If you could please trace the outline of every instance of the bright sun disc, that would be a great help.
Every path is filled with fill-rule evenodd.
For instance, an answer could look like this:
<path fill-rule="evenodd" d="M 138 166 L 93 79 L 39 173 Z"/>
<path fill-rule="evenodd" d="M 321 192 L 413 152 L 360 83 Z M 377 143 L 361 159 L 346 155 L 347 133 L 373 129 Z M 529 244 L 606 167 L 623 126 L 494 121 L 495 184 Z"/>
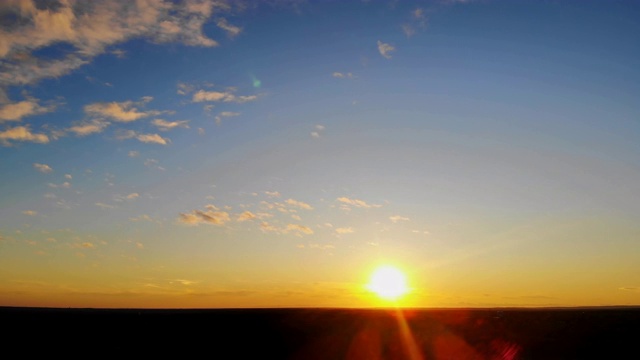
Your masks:
<path fill-rule="evenodd" d="M 372 275 L 369 283 L 367 287 L 381 298 L 388 300 L 394 300 L 409 292 L 404 274 L 396 268 L 391 266 L 383 266 L 376 269 Z"/>

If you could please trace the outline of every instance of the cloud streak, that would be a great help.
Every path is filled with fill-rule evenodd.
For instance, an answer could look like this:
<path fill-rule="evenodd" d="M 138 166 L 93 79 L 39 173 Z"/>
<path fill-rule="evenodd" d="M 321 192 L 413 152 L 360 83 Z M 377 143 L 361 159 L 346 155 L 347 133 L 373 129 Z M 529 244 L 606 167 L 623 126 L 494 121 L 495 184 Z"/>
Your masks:
<path fill-rule="evenodd" d="M 223 11 L 231 9 L 225 1 L 217 0 L 207 1 L 193 0 L 179 1 L 151 0 L 134 2 L 126 0 L 102 1 L 67 1 L 38 3 L 32 0 L 21 1 L 3 1 L 0 5 L 0 12 L 14 20 L 0 30 L 0 87 L 23 84 L 31 84 L 42 79 L 62 76 L 90 62 L 98 55 L 105 53 L 111 46 L 135 38 L 142 38 L 157 43 L 176 42 L 191 46 L 214 47 L 219 43 L 203 34 L 202 27 L 214 10 Z M 37 50 L 63 44 L 71 47 L 56 58 L 38 57 Z M 225 23 L 227 32 L 234 32 L 234 26 Z"/>

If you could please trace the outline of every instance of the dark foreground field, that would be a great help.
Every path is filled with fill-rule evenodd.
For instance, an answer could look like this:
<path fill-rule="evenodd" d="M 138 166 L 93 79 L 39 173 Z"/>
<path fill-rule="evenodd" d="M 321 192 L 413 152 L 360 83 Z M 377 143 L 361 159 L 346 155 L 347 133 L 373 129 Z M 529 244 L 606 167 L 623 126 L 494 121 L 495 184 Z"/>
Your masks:
<path fill-rule="evenodd" d="M 640 308 L 518 309 L 492 309 L 402 310 L 307 309 L 167 310 L 114 310 L 80 309 L 0 308 L 0 324 L 3 330 L 2 341 L 3 358 L 31 358 L 38 356 L 91 359 L 96 358 L 128 358 L 287 359 L 408 359 L 417 355 L 422 359 L 640 359 Z"/>

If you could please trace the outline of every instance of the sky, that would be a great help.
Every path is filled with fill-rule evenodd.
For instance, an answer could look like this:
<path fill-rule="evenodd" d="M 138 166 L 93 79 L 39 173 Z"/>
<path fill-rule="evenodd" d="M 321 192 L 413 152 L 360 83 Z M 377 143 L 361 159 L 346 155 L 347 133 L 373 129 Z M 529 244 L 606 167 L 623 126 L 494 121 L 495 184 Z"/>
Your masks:
<path fill-rule="evenodd" d="M 397 303 L 411 307 L 518 307 L 640 305 L 640 3 L 633 1 L 539 1 L 445 0 L 295 1 L 151 0 L 98 2 L 12 0 L 0 2 L 0 306 L 127 308 L 357 307 L 385 306 L 365 285 L 376 267 L 392 264 L 405 274 L 411 291 Z"/>

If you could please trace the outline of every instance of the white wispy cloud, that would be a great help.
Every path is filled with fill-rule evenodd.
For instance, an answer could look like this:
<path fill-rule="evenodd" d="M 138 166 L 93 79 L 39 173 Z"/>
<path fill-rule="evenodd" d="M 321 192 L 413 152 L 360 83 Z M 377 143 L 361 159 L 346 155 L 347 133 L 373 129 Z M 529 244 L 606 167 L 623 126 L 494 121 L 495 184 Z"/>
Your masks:
<path fill-rule="evenodd" d="M 377 42 L 378 48 L 378 50 L 381 55 L 386 58 L 388 59 L 392 58 L 391 53 L 395 51 L 395 47 L 393 45 L 379 41 Z"/>
<path fill-rule="evenodd" d="M 135 38 L 143 38 L 157 43 L 176 42 L 191 46 L 213 47 L 219 45 L 216 41 L 204 35 L 201 28 L 215 10 L 219 13 L 231 10 L 228 2 L 221 0 L 202 1 L 198 0 L 175 1 L 152 0 L 132 2 L 128 0 L 39 2 L 34 0 L 11 1 L 0 2 L 0 13 L 15 21 L 8 22 L 0 31 L 0 86 L 33 83 L 41 79 L 62 76 L 90 62 L 97 56 L 109 51 L 119 57 L 122 53 L 110 49 L 116 44 Z M 68 44 L 71 50 L 57 57 L 40 57 L 36 51 L 55 44 Z"/>
<path fill-rule="evenodd" d="M 282 195 L 277 191 L 265 191 L 264 193 L 269 197 L 279 197 Z"/>
<path fill-rule="evenodd" d="M 168 121 L 161 119 L 154 119 L 151 123 L 159 128 L 160 130 L 165 131 L 173 129 L 179 127 L 185 128 L 189 128 L 188 124 L 189 120 L 175 121 Z"/>
<path fill-rule="evenodd" d="M 332 76 L 338 78 L 342 78 L 353 79 L 355 76 L 350 72 L 345 73 L 339 72 L 333 72 Z"/>
<path fill-rule="evenodd" d="M 85 106 L 84 110 L 88 115 L 96 117 L 106 117 L 118 122 L 130 122 L 135 121 L 141 118 L 160 115 L 163 112 L 155 110 L 142 111 L 137 108 L 143 107 L 154 98 L 150 97 L 143 97 L 140 101 L 136 102 L 132 101 L 98 103 L 89 104 Z"/>
<path fill-rule="evenodd" d="M 364 208 L 377 208 L 382 207 L 382 205 L 376 204 L 369 204 L 366 202 L 362 200 L 358 199 L 353 199 L 346 197 L 340 197 L 336 199 L 341 203 L 357 207 Z"/>
<path fill-rule="evenodd" d="M 217 123 L 219 126 L 222 122 L 223 117 L 224 118 L 235 117 L 240 115 L 240 113 L 238 112 L 224 111 L 220 113 L 215 117 L 216 124 Z"/>
<path fill-rule="evenodd" d="M 390 216 L 389 219 L 394 223 L 396 223 L 400 221 L 409 221 L 411 220 L 407 217 L 399 216 L 400 215 L 396 215 L 394 216 Z"/>
<path fill-rule="evenodd" d="M 310 235 L 314 233 L 312 229 L 306 226 L 298 224 L 288 224 L 284 231 L 285 232 L 292 232 L 298 235 L 303 234 Z"/>
<path fill-rule="evenodd" d="M 225 31 L 229 37 L 234 37 L 238 35 L 242 30 L 242 28 L 233 25 L 228 23 L 226 19 L 222 18 L 220 18 L 216 23 L 217 26 Z"/>
<path fill-rule="evenodd" d="M 298 207 L 307 210 L 312 210 L 313 208 L 312 206 L 304 202 L 296 200 L 289 198 L 291 199 L 288 199 L 284 202 L 292 206 Z"/>
<path fill-rule="evenodd" d="M 49 173 L 53 171 L 53 170 L 50 166 L 46 164 L 34 163 L 33 166 L 35 168 L 39 171 L 43 173 Z"/>
<path fill-rule="evenodd" d="M 207 205 L 205 210 L 193 210 L 188 213 L 180 213 L 179 216 L 178 221 L 184 224 L 191 225 L 208 224 L 221 226 L 230 221 L 230 217 L 228 212 L 219 210 L 218 208 L 213 205 Z"/>
<path fill-rule="evenodd" d="M 200 90 L 194 93 L 192 100 L 194 102 L 220 102 L 243 103 L 256 100 L 259 97 L 256 95 L 235 95 L 234 92 L 236 90 L 231 89 L 226 91 L 212 91 Z"/>
<path fill-rule="evenodd" d="M 99 207 L 103 209 L 111 209 L 115 208 L 115 206 L 107 204 L 101 202 L 97 202 L 96 201 L 95 206 Z"/>
<path fill-rule="evenodd" d="M 310 133 L 311 137 L 316 138 L 320 138 L 325 128 L 325 126 L 319 124 L 314 126 L 315 130 Z"/>
<path fill-rule="evenodd" d="M 25 101 L 9 103 L 0 106 L 0 123 L 6 121 L 20 121 L 22 118 L 34 115 L 42 114 L 53 111 L 55 109 L 55 105 L 45 106 L 41 106 L 36 99 L 23 100 Z"/>
<path fill-rule="evenodd" d="M 153 143 L 163 145 L 167 145 L 170 141 L 169 139 L 165 138 L 164 138 L 158 134 L 138 134 L 135 138 L 144 143 Z"/>
<path fill-rule="evenodd" d="M 17 126 L 16 127 L 10 128 L 4 131 L 0 132 L 0 141 L 3 145 L 8 146 L 12 145 L 12 142 L 20 141 L 21 142 L 32 142 L 44 144 L 49 143 L 50 139 L 46 134 L 38 133 L 32 133 L 28 126 Z"/>
<path fill-rule="evenodd" d="M 77 125 L 71 126 L 67 130 L 79 136 L 86 136 L 91 134 L 98 133 L 102 132 L 110 123 L 107 121 L 100 119 L 94 119 L 92 120 L 83 122 Z"/>
<path fill-rule="evenodd" d="M 335 229 L 336 233 L 341 234 L 346 234 L 353 233 L 355 232 L 353 228 L 351 227 L 340 227 L 342 228 L 337 228 Z"/>

